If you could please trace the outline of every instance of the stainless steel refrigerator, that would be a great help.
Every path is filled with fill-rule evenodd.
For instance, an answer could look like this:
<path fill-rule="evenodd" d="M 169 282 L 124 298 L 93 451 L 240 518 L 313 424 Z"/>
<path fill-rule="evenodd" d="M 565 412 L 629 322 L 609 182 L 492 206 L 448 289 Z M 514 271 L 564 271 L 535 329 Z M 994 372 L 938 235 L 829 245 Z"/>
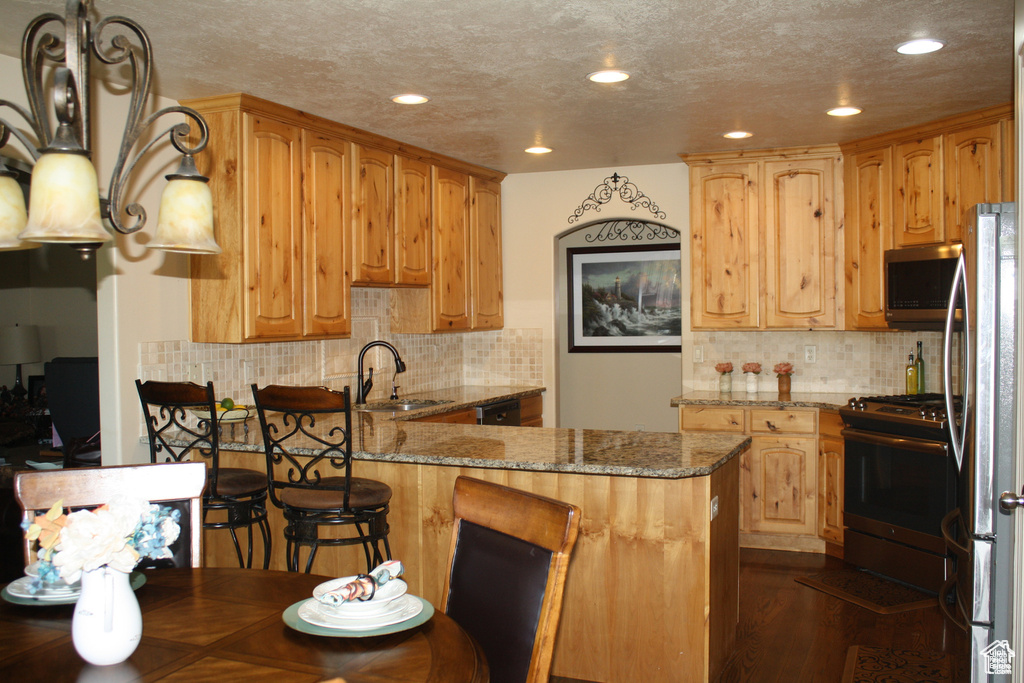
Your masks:
<path fill-rule="evenodd" d="M 963 667 L 964 680 L 992 682 L 1011 681 L 1010 669 L 1024 667 L 1024 652 L 1016 663 L 1011 652 L 1012 611 L 1015 599 L 1013 582 L 1015 481 L 1017 374 L 1016 361 L 1018 256 L 1015 203 L 977 205 L 969 214 L 945 324 L 943 370 L 948 415 L 957 415 L 959 419 L 949 419 L 953 454 L 959 469 L 957 508 L 943 520 L 943 531 L 950 557 L 948 579 L 940 595 L 940 605 L 966 636 L 960 655 L 969 663 L 969 672 Z M 962 325 L 955 322 L 954 311 L 962 307 Z"/>

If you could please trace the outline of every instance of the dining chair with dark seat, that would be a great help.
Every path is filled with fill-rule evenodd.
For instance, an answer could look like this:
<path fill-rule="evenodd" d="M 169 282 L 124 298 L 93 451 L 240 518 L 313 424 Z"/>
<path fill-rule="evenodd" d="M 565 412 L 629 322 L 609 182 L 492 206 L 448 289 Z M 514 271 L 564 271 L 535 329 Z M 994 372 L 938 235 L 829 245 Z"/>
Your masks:
<path fill-rule="evenodd" d="M 94 508 L 106 503 L 116 495 L 129 495 L 156 503 L 172 506 L 182 510 L 178 540 L 170 546 L 174 556 L 170 563 L 174 567 L 202 567 L 201 536 L 202 496 L 206 483 L 206 464 L 201 462 L 184 462 L 18 472 L 14 481 L 15 495 L 21 508 L 23 521 L 32 522 L 37 514 L 44 514 L 59 500 L 64 508 L 79 509 Z M 24 553 L 26 565 L 35 561 L 34 542 L 24 539 Z"/>
<path fill-rule="evenodd" d="M 141 401 L 149 439 L 151 462 L 179 462 L 204 458 L 209 459 L 208 482 L 203 500 L 203 529 L 228 529 L 241 567 L 251 568 L 253 552 L 253 526 L 259 527 L 263 542 L 263 568 L 268 569 L 272 543 L 267 514 L 267 478 L 262 470 L 220 467 L 219 434 L 215 394 L 212 381 L 204 387 L 190 382 L 135 381 Z M 247 531 L 247 552 L 244 557 L 236 530 L 244 527 Z M 204 417 L 188 414 L 193 410 L 199 410 Z"/>
<path fill-rule="evenodd" d="M 581 515 L 580 507 L 531 493 L 460 475 L 456 481 L 453 499 L 455 521 L 448 558 L 441 608 L 477 640 L 488 659 L 492 683 L 540 683 L 548 680 L 562 602 L 564 583 L 571 554 L 577 538 Z"/>
<path fill-rule="evenodd" d="M 349 386 L 340 393 L 323 387 L 296 387 L 272 385 L 260 389 L 253 383 L 252 390 L 263 438 L 270 498 L 274 505 L 281 508 L 285 519 L 286 558 L 289 571 L 299 571 L 300 548 L 310 548 L 304 571 L 309 574 L 320 546 L 362 545 L 368 571 L 392 556 L 388 539 L 389 528 L 387 517 L 393 490 L 383 482 L 353 476 L 351 400 Z M 320 538 L 322 527 L 352 527 L 354 534 Z"/>

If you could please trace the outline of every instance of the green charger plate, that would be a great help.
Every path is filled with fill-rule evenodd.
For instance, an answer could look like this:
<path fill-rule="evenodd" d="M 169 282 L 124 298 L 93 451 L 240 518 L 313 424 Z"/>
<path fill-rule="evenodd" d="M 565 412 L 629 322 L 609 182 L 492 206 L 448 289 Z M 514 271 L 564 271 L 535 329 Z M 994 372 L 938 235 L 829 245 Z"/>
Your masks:
<path fill-rule="evenodd" d="M 330 628 L 308 623 L 298 615 L 298 608 L 307 601 L 316 598 L 309 598 L 296 602 L 284 610 L 282 617 L 285 624 L 295 630 L 312 635 L 353 638 L 385 635 L 399 632 L 413 628 L 423 624 L 433 616 L 434 608 L 429 602 L 418 596 L 411 596 L 420 601 L 423 605 L 421 612 L 407 620 L 375 629 L 363 630 L 353 630 L 341 628 Z"/>

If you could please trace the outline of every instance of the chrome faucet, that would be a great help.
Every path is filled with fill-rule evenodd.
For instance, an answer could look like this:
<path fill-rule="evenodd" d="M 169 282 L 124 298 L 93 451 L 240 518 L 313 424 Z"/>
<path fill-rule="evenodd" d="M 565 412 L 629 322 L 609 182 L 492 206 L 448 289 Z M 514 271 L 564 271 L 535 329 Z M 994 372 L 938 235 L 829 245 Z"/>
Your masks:
<path fill-rule="evenodd" d="M 406 371 L 406 366 L 395 347 L 386 341 L 376 340 L 365 345 L 361 350 L 358 357 L 358 371 L 357 390 L 355 404 L 361 404 L 365 403 L 373 385 L 373 368 L 369 368 L 369 376 L 364 382 L 364 371 L 363 367 L 364 357 L 367 351 L 374 346 L 382 346 L 386 348 L 393 354 L 395 361 L 395 374 L 401 373 Z M 393 383 L 392 399 L 397 399 L 397 387 Z"/>

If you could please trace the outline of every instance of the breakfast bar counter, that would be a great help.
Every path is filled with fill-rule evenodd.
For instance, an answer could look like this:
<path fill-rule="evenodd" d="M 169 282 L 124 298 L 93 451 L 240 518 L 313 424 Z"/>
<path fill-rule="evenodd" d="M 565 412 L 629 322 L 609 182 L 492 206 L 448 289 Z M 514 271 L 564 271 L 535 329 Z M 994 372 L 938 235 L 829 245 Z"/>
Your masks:
<path fill-rule="evenodd" d="M 592 681 L 713 681 L 735 645 L 738 608 L 739 455 L 751 442 L 748 436 L 540 428 L 414 422 L 411 418 L 465 405 L 450 394 L 448 404 L 399 413 L 359 412 L 353 413 L 354 475 L 386 482 L 394 490 L 388 517 L 393 558 L 403 561 L 410 590 L 439 606 L 452 525 L 451 499 L 456 476 L 468 475 L 573 503 L 583 509 L 580 534 L 569 569 L 552 674 Z M 222 426 L 221 466 L 263 467 L 263 454 L 258 419 Z M 324 547 L 317 556 L 314 572 L 338 576 L 364 571 L 361 549 Z M 206 531 L 204 554 L 207 566 L 238 566 L 227 534 Z M 543 391 L 535 387 L 483 387 L 448 390 L 477 403 Z M 282 515 L 271 508 L 270 520 L 273 533 L 272 568 L 283 568 Z M 253 565 L 262 561 L 258 543 Z"/>

